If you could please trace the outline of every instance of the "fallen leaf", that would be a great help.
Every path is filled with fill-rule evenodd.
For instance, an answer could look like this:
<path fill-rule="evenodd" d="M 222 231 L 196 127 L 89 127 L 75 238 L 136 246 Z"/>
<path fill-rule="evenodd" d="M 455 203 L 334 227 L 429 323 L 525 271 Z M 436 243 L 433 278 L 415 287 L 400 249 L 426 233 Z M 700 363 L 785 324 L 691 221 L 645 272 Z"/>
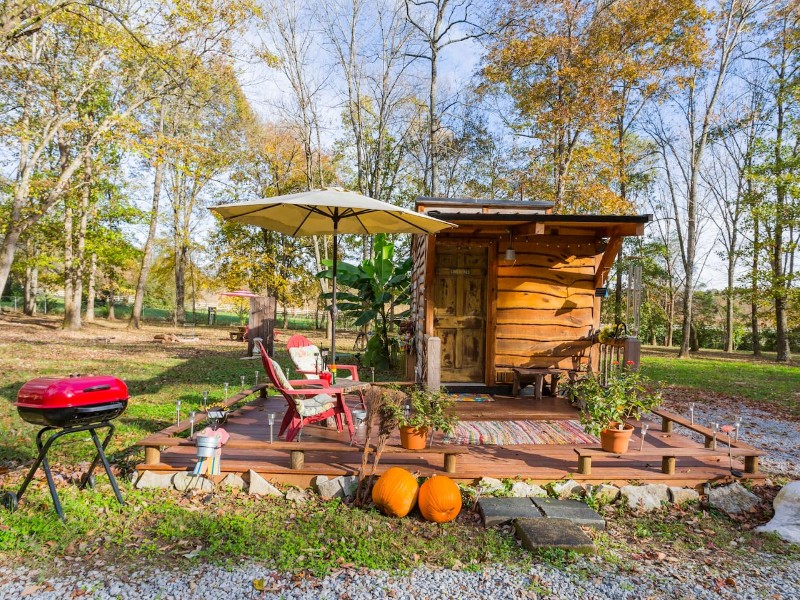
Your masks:
<path fill-rule="evenodd" d="M 36 585 L 32 585 L 24 588 L 21 593 L 19 597 L 26 597 L 34 594 L 40 590 L 44 586 Z"/>

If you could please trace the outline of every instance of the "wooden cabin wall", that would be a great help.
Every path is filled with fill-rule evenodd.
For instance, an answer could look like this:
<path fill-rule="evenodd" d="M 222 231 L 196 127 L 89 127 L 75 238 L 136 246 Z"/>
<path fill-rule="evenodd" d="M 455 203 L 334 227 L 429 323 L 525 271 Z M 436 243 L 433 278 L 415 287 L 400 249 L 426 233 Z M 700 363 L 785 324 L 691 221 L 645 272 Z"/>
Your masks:
<path fill-rule="evenodd" d="M 408 360 L 415 360 L 415 381 L 419 383 L 425 380 L 426 353 L 425 332 L 426 307 L 425 303 L 429 237 L 425 235 L 416 234 L 412 236 L 411 251 L 413 264 L 410 293 L 410 316 L 414 326 L 414 335 L 413 354 Z"/>
<path fill-rule="evenodd" d="M 570 369 L 586 365 L 591 360 L 589 334 L 600 323 L 599 306 L 595 294 L 595 276 L 598 255 L 595 238 L 558 236 L 533 237 L 528 241 L 514 240 L 513 245 L 516 255 L 516 262 L 512 264 L 503 259 L 509 240 L 502 240 L 498 246 L 495 351 L 496 381 L 501 382 L 511 381 L 511 367 L 556 367 Z"/>

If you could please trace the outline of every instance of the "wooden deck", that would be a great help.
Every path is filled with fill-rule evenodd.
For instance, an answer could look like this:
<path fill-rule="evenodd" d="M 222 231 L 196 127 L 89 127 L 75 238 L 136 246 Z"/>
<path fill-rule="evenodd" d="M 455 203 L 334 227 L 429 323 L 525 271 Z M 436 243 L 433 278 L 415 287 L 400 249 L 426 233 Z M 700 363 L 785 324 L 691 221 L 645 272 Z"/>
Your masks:
<path fill-rule="evenodd" d="M 613 455 L 594 457 L 590 476 L 578 473 L 578 459 L 573 445 L 548 445 L 468 446 L 470 452 L 459 456 L 453 478 L 459 481 L 471 482 L 485 476 L 500 478 L 520 478 L 542 483 L 569 478 L 585 482 L 611 482 L 623 484 L 631 480 L 693 487 L 730 476 L 728 457 L 694 457 L 681 450 L 674 474 L 663 474 L 661 460 L 652 456 L 653 452 L 668 448 L 685 449 L 704 447 L 686 437 L 664 430 L 652 423 L 646 437 L 642 458 L 638 458 L 640 442 L 638 425 L 632 440 L 630 451 L 621 457 Z M 317 425 L 310 425 L 303 428 L 302 443 L 323 442 L 321 450 L 307 449 L 302 469 L 292 468 L 291 457 L 284 443 L 272 450 L 262 444 L 257 448 L 223 448 L 221 464 L 223 475 L 230 472 L 241 474 L 251 469 L 274 481 L 306 486 L 315 475 L 335 476 L 357 474 L 361 458 L 360 449 L 350 445 L 347 433 Z M 577 412 L 565 399 L 548 397 L 538 400 L 528 396 L 519 398 L 495 396 L 495 402 L 480 403 L 459 402 L 456 409 L 460 420 L 550 420 L 577 419 Z M 231 414 L 225 428 L 235 441 L 269 442 L 268 412 L 275 412 L 274 441 L 278 441 L 277 435 L 285 404 L 281 397 L 257 398 Z M 379 467 L 379 473 L 392 466 L 400 466 L 421 474 L 444 473 L 441 455 L 403 452 L 384 454 Z M 139 464 L 139 470 L 181 471 L 191 469 L 196 461 L 193 446 L 174 446 L 163 449 L 158 464 Z M 390 437 L 389 445 L 399 446 L 399 432 Z M 743 463 L 734 456 L 733 467 L 742 471 Z M 756 473 L 745 477 L 762 480 L 763 475 Z M 354 409 L 358 401 L 349 398 L 349 403 Z M 434 443 L 441 441 L 440 433 Z"/>

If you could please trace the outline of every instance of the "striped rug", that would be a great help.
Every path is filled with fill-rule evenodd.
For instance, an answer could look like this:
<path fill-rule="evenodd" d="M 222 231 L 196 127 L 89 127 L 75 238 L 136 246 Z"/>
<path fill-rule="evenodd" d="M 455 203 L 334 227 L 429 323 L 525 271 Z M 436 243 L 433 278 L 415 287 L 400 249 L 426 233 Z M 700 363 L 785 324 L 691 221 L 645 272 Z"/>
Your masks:
<path fill-rule="evenodd" d="M 461 421 L 454 428 L 453 432 L 443 439 L 443 443 L 462 445 L 476 444 L 489 445 L 553 444 L 558 445 L 572 445 L 597 444 L 600 440 L 585 432 L 579 422 L 574 420 L 542 421 L 522 420 L 524 421 Z"/>

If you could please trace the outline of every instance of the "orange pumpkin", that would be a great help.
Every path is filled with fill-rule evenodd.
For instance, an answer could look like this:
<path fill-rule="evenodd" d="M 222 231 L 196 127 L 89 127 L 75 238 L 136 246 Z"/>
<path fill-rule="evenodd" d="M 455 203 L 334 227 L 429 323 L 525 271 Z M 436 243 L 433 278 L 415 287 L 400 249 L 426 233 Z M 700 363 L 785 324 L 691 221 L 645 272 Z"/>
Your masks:
<path fill-rule="evenodd" d="M 407 470 L 397 467 L 392 467 L 381 476 L 372 491 L 372 499 L 375 505 L 387 516 L 404 517 L 413 509 L 417 501 L 419 486 L 415 477 Z"/>
<path fill-rule="evenodd" d="M 460 491 L 456 483 L 446 476 L 432 476 L 423 483 L 419 491 L 419 508 L 425 520 L 441 523 L 452 521 L 457 517 L 462 507 L 462 500 Z"/>

